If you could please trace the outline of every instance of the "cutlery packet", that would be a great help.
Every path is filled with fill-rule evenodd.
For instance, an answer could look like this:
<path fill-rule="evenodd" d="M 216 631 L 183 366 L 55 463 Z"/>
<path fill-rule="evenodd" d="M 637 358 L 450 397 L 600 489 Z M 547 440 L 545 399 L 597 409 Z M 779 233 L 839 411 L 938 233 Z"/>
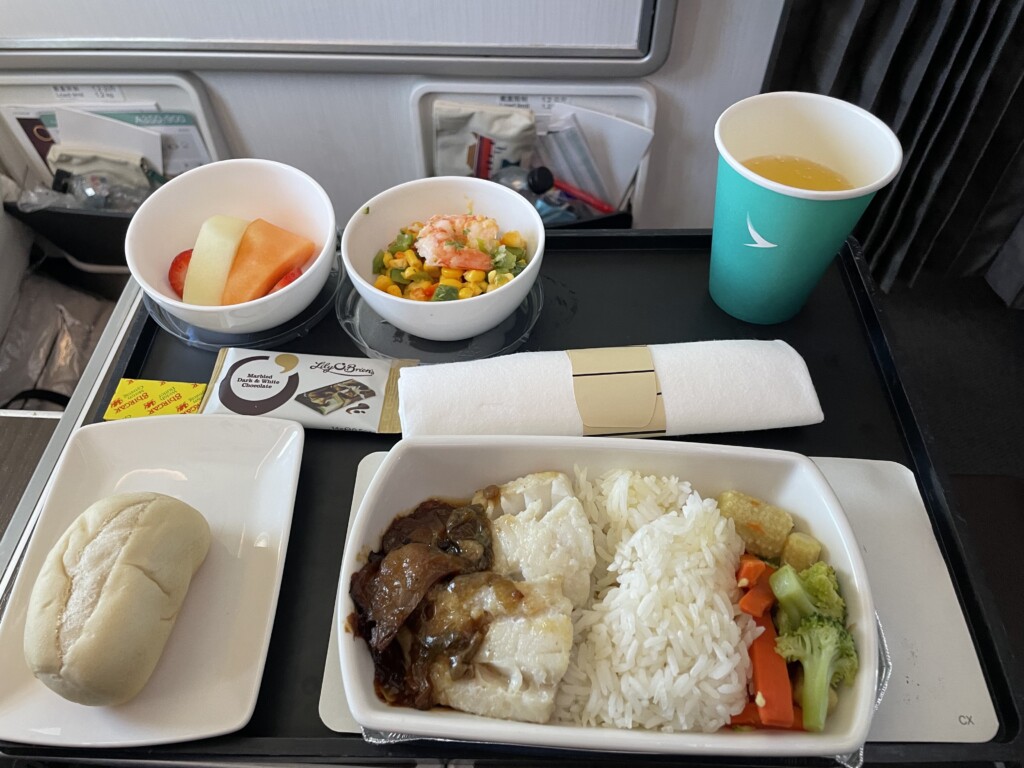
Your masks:
<path fill-rule="evenodd" d="M 401 423 L 403 436 L 457 434 L 596 435 L 642 437 L 720 433 L 808 425 L 823 421 L 823 413 L 804 358 L 786 342 L 742 339 L 561 351 L 525 352 L 495 358 L 401 369 L 398 385 Z M 458 407 L 453 409 L 451 399 L 438 394 L 458 392 Z"/>
<path fill-rule="evenodd" d="M 397 379 L 400 368 L 417 363 L 411 360 L 383 360 L 256 350 L 240 348 L 221 348 L 200 409 L 200 413 L 229 413 L 275 417 L 296 421 L 309 428 L 387 433 L 400 433 L 397 411 Z"/>

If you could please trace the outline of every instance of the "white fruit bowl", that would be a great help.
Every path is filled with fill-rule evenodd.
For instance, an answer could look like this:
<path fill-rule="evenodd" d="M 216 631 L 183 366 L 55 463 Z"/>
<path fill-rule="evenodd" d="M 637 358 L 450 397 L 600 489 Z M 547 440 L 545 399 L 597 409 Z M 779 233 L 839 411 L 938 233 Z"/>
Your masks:
<path fill-rule="evenodd" d="M 267 330 L 283 324 L 301 313 L 324 287 L 335 261 L 337 235 L 336 218 L 332 203 L 319 183 L 302 171 L 277 161 L 247 158 L 218 161 L 187 171 L 156 190 L 137 210 L 128 227 L 125 243 L 126 261 L 132 276 L 150 299 L 169 314 L 196 328 L 228 334 L 246 334 Z M 208 217 L 219 214 L 250 220 L 259 218 L 314 241 L 314 255 L 296 281 L 260 299 L 227 306 L 202 306 L 185 303 L 174 295 L 167 272 L 175 255 L 194 246 L 201 225 Z"/>
<path fill-rule="evenodd" d="M 470 177 L 433 177 L 408 182 L 383 191 L 364 204 L 352 216 L 342 233 L 341 250 L 345 272 L 359 295 L 373 311 L 393 326 L 414 336 L 437 341 L 451 341 L 471 338 L 494 328 L 514 312 L 525 299 L 539 274 L 545 245 L 545 229 L 540 215 L 527 199 L 513 190 L 491 181 Z M 387 247 L 403 227 L 415 221 L 426 222 L 432 215 L 463 214 L 470 212 L 495 219 L 501 232 L 518 231 L 527 241 L 527 267 L 500 289 L 470 298 L 451 301 L 417 301 L 391 295 L 374 287 L 373 258 L 378 251 Z"/>

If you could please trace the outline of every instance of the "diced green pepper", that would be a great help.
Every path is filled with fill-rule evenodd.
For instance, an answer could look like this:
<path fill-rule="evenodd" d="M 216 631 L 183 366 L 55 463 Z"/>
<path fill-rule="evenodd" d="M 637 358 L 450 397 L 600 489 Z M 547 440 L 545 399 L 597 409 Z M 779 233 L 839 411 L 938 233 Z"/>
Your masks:
<path fill-rule="evenodd" d="M 384 259 L 385 253 L 383 250 L 379 250 L 373 258 L 372 267 L 374 274 L 384 274 L 386 270 Z"/>
<path fill-rule="evenodd" d="M 410 284 L 411 280 L 403 275 L 404 270 L 397 268 L 392 268 L 389 275 L 390 278 L 395 284 L 404 285 Z"/>
<path fill-rule="evenodd" d="M 434 301 L 443 301 L 458 300 L 458 289 L 453 286 L 441 284 L 442 285 L 438 285 L 431 300 Z"/>
<path fill-rule="evenodd" d="M 408 233 L 402 232 L 396 238 L 389 246 L 388 250 L 394 254 L 409 249 L 412 245 L 414 237 Z"/>
<path fill-rule="evenodd" d="M 414 282 L 417 281 L 425 281 L 430 282 L 432 279 L 430 275 L 424 271 L 415 271 L 409 275 L 409 280 Z"/>
<path fill-rule="evenodd" d="M 505 245 L 501 245 L 495 253 L 493 259 L 494 268 L 499 271 L 508 271 L 515 266 L 516 258 Z"/>

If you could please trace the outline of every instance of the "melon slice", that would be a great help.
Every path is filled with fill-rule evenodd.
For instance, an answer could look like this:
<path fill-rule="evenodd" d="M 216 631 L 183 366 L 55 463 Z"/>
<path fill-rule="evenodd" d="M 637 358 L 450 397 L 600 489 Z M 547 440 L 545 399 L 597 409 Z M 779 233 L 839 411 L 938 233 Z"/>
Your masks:
<path fill-rule="evenodd" d="M 243 235 L 250 222 L 243 219 L 216 214 L 204 221 L 196 241 L 186 275 L 182 297 L 184 302 L 199 305 L 219 305 L 235 255 Z"/>
<path fill-rule="evenodd" d="M 285 274 L 294 269 L 303 267 L 313 254 L 315 247 L 313 242 L 301 236 L 276 226 L 262 219 L 255 219 L 244 231 L 219 302 L 225 305 L 235 304 L 256 299 L 266 295 Z"/>

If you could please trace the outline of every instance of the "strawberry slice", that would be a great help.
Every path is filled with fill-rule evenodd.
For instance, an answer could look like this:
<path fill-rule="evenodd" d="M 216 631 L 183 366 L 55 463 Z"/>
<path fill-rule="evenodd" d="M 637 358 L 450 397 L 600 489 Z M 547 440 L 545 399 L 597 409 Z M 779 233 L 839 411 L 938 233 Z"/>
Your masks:
<path fill-rule="evenodd" d="M 172 261 L 168 273 L 168 278 L 172 289 L 180 300 L 183 294 L 186 275 L 193 251 L 192 249 L 188 249 L 177 254 Z"/>
<path fill-rule="evenodd" d="M 271 294 L 285 287 L 299 277 L 302 273 L 302 268 L 294 268 L 283 275 L 279 281 L 272 287 L 268 294 Z"/>

